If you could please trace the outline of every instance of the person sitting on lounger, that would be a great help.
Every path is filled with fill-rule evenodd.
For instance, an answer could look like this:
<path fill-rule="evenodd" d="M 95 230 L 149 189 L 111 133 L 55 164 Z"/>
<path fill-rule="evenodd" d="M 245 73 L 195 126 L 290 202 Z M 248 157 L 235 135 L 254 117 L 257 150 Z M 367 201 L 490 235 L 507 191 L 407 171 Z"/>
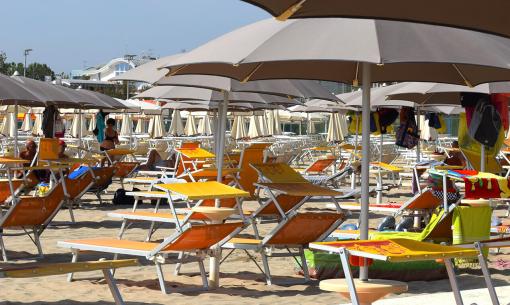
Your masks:
<path fill-rule="evenodd" d="M 28 140 L 26 143 L 24 151 L 20 152 L 20 158 L 30 161 L 32 161 L 36 155 L 37 153 L 37 145 L 34 140 Z"/>
<path fill-rule="evenodd" d="M 149 153 L 147 161 L 145 164 L 141 164 L 138 168 L 138 170 L 143 170 L 154 171 L 159 170 L 158 167 L 170 167 L 170 168 L 174 167 L 175 163 L 175 154 L 172 155 L 169 159 L 165 160 L 164 160 L 157 151 L 158 150 L 152 149 Z"/>
<path fill-rule="evenodd" d="M 66 153 L 65 151 L 67 147 L 67 145 L 64 140 L 60 140 L 59 143 L 59 147 L 58 158 L 61 159 L 68 159 L 69 157 Z"/>

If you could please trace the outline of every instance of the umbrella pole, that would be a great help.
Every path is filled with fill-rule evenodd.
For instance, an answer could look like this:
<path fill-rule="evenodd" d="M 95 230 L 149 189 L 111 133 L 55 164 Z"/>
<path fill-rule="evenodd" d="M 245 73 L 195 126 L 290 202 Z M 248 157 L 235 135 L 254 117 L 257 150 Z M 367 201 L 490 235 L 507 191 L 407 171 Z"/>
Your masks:
<path fill-rule="evenodd" d="M 416 149 L 416 161 L 417 163 L 421 161 L 421 138 L 419 135 L 418 139 L 418 143 Z M 420 128 L 421 120 L 420 112 L 420 108 L 421 107 L 417 106 L 417 124 L 418 128 Z"/>
<path fill-rule="evenodd" d="M 78 138 L 78 158 L 81 158 L 81 151 L 80 147 L 82 146 L 82 110 L 83 109 L 79 108 L 78 127 L 79 125 Z"/>
<path fill-rule="evenodd" d="M 15 128 L 14 139 L 14 157 L 18 157 L 18 128 L 17 123 L 18 109 L 18 105 L 17 101 L 15 101 L 14 112 L 14 121 L 13 123 Z"/>
<path fill-rule="evenodd" d="M 369 201 L 369 172 L 370 150 L 370 103 L 371 81 L 371 65 L 368 63 L 363 63 L 362 66 L 362 142 L 361 178 L 361 200 L 360 223 L 359 227 L 360 231 L 360 240 L 368 240 Z M 360 267 L 360 280 L 368 280 L 368 268 L 366 263 L 364 266 Z"/>
<path fill-rule="evenodd" d="M 482 144 L 481 147 L 481 157 L 480 170 L 481 172 L 485 172 L 486 156 L 486 152 L 485 145 Z"/>
<path fill-rule="evenodd" d="M 360 117 L 358 113 L 356 113 L 356 128 L 354 153 L 351 158 L 354 162 L 358 151 L 359 135 L 359 129 Z M 351 189 L 354 189 L 356 186 L 356 174 L 354 171 L 351 176 Z"/>
<path fill-rule="evenodd" d="M 229 92 L 227 91 L 223 91 L 224 96 L 222 105 L 220 109 L 222 113 L 219 113 L 219 123 L 217 127 L 218 144 L 216 153 L 217 161 L 217 168 L 218 172 L 217 177 L 217 181 L 221 183 L 222 181 L 222 176 L 223 160 L 225 141 L 226 125 L 228 104 Z M 209 282 L 209 287 L 215 288 L 219 287 L 219 271 L 221 256 L 221 248 L 213 250 L 214 255 L 211 255 L 210 263 Z M 220 202 L 218 199 L 215 203 L 215 207 L 219 207 Z"/>

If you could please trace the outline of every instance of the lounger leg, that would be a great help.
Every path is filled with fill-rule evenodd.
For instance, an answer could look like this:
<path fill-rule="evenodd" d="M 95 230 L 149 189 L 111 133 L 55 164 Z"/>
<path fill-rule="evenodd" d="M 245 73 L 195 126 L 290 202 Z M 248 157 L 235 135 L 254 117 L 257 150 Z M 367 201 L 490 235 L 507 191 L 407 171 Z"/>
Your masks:
<path fill-rule="evenodd" d="M 455 274 L 453 265 L 451 259 L 446 259 L 444 260 L 449 279 L 455 299 L 457 305 L 463 305 L 462 297 L 459 290 L 458 285 Z"/>
<path fill-rule="evenodd" d="M 39 231 L 38 233 L 38 228 L 36 228 L 33 230 L 34 238 L 34 242 L 36 246 L 38 251 L 39 257 L 43 257 L 43 252 L 42 247 L 40 242 Z"/>
<path fill-rule="evenodd" d="M 490 295 L 491 300 L 493 305 L 498 305 L 500 304 L 495 289 L 491 280 L 490 274 L 487 263 L 483 254 L 481 245 L 479 243 L 475 243 L 475 246 L 479 253 L 478 256 L 478 260 L 481 267 L 485 282 Z"/>
<path fill-rule="evenodd" d="M 70 216 L 71 222 L 72 223 L 74 224 L 75 223 L 75 219 L 73 209 L 73 205 L 74 201 L 73 200 L 69 200 L 68 203 L 68 208 Z"/>
<path fill-rule="evenodd" d="M 168 294 L 165 283 L 164 278 L 163 271 L 160 263 L 156 261 L 155 260 L 156 269 L 159 282 L 161 290 L 163 294 Z"/>
<path fill-rule="evenodd" d="M 127 219 L 124 219 L 121 225 L 121 226 L 118 236 L 119 239 L 122 239 L 124 233 L 126 229 L 128 221 Z"/>
<path fill-rule="evenodd" d="M 267 285 L 272 285 L 272 281 L 270 271 L 267 255 L 263 252 L 265 250 L 262 250 L 261 254 L 262 258 L 262 262 L 263 264 L 266 281 Z"/>
<path fill-rule="evenodd" d="M 3 261 L 6 262 L 8 261 L 5 245 L 3 240 L 3 236 L 0 232 L 0 249 L 1 247 Z"/>
<path fill-rule="evenodd" d="M 301 246 L 299 249 L 300 259 L 301 257 L 301 263 L 303 271 L 304 277 L 305 282 L 309 282 L 310 280 L 309 272 L 303 248 Z"/>
<path fill-rule="evenodd" d="M 347 282 L 349 289 L 351 301 L 352 305 L 360 305 L 353 278 L 351 270 L 347 251 L 346 252 L 344 248 L 340 249 L 340 257 L 344 273 L 345 279 Z"/>
<path fill-rule="evenodd" d="M 76 263 L 78 260 L 79 255 L 79 251 L 75 250 L 72 254 L 72 258 L 71 262 L 74 263 Z M 73 280 L 73 273 L 68 273 L 67 280 L 68 282 L 72 282 Z"/>
<path fill-rule="evenodd" d="M 106 270 L 102 270 L 105 279 L 108 285 L 114 299 L 115 304 L 118 305 L 124 305 L 124 302 L 116 284 L 116 282 L 109 270 L 105 269 Z"/>
<path fill-rule="evenodd" d="M 177 260 L 178 261 L 175 267 L 174 274 L 175 275 L 177 276 L 180 275 L 180 270 L 182 265 L 182 261 L 184 256 L 184 251 L 180 251 L 182 252 L 179 252 Z"/>
<path fill-rule="evenodd" d="M 202 280 L 203 284 L 204 290 L 208 290 L 209 288 L 207 276 L 205 269 L 204 262 L 202 258 L 199 258 L 198 263 Z"/>
<path fill-rule="evenodd" d="M 150 241 L 153 234 L 155 230 L 155 225 L 157 224 L 153 221 L 152 221 L 147 234 L 145 242 L 146 241 Z"/>

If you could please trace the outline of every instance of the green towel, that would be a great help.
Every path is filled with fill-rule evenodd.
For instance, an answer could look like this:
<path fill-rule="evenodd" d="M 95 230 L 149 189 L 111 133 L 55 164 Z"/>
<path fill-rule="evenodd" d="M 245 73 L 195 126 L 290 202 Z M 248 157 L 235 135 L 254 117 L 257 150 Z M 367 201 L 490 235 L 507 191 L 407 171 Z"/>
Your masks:
<path fill-rule="evenodd" d="M 490 206 L 473 207 L 467 206 L 459 206 L 454 210 L 452 222 L 453 238 L 453 244 L 460 244 L 473 243 L 477 241 L 486 240 L 490 238 L 490 233 L 492 210 Z M 479 266 L 477 259 L 455 259 L 455 264 L 459 267 L 477 268 Z M 488 256 L 488 251 L 484 250 L 484 256 Z"/>

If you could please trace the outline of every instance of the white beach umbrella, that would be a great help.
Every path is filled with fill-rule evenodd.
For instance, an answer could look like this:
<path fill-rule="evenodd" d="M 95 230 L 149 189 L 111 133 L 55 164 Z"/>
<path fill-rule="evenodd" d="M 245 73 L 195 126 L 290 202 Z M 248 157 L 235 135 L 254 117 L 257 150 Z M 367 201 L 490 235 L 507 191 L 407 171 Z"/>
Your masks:
<path fill-rule="evenodd" d="M 17 131 L 16 126 L 17 121 L 16 120 L 15 115 L 13 112 L 9 112 L 5 114 L 3 121 L 2 128 L 0 133 L 6 136 L 10 137 L 14 137 Z"/>
<path fill-rule="evenodd" d="M 25 132 L 28 132 L 32 130 L 32 119 L 31 117 L 32 113 L 32 109 L 29 109 L 28 112 L 25 113 L 25 116 L 22 125 L 21 130 Z"/>
<path fill-rule="evenodd" d="M 233 137 L 236 139 L 240 139 L 245 138 L 247 137 L 247 133 L 246 129 L 245 118 L 244 116 L 236 116 L 237 118 L 237 122 L 235 130 L 235 133 L 233 133 Z"/>
<path fill-rule="evenodd" d="M 197 132 L 200 134 L 205 135 L 210 135 L 212 134 L 211 123 L 208 115 L 207 114 L 203 116 L 199 123 Z"/>
<path fill-rule="evenodd" d="M 93 115 L 89 121 L 88 130 L 88 134 L 92 134 L 94 130 L 96 127 L 96 122 L 95 115 Z"/>
<path fill-rule="evenodd" d="M 156 115 L 151 118 L 152 125 L 152 127 L 150 122 L 149 126 L 150 129 L 149 134 L 150 134 L 152 138 L 161 138 L 163 137 L 165 132 L 163 122 L 162 115 L 160 114 L 161 115 Z"/>
<path fill-rule="evenodd" d="M 35 119 L 34 124 L 31 131 L 34 136 L 39 136 L 43 135 L 42 126 L 42 114 L 40 113 L 35 114 L 36 118 Z"/>
<path fill-rule="evenodd" d="M 261 136 L 267 136 L 269 135 L 268 128 L 268 124 L 267 119 L 265 115 L 265 112 L 263 112 L 262 115 L 260 115 L 258 116 L 261 133 Z"/>
<path fill-rule="evenodd" d="M 177 135 L 177 136 L 185 134 L 184 133 L 184 127 L 183 127 L 181 115 L 179 110 L 174 110 L 173 112 L 172 119 L 169 131 L 169 135 Z"/>
<path fill-rule="evenodd" d="M 185 133 L 185 135 L 190 136 L 197 135 L 196 122 L 193 115 L 189 115 L 187 119 L 186 124 L 184 129 Z"/>
<path fill-rule="evenodd" d="M 280 121 L 279 110 L 273 110 L 274 115 L 273 122 L 269 124 L 274 124 L 273 131 L 272 135 L 280 135 L 281 133 L 281 126 Z"/>
<path fill-rule="evenodd" d="M 248 132 L 248 137 L 252 138 L 256 138 L 262 136 L 261 128 L 260 126 L 260 122 L 256 115 L 254 115 L 250 117 L 250 120 Z"/>
<path fill-rule="evenodd" d="M 314 122 L 309 118 L 309 117 L 308 115 L 307 124 L 307 134 L 314 134 L 316 133 L 315 126 Z"/>
<path fill-rule="evenodd" d="M 82 136 L 87 134 L 87 130 L 85 118 L 83 114 L 74 114 L 73 117 L 71 128 L 71 136 L 75 138 L 79 138 Z M 81 131 L 80 133 L 80 129 L 81 127 Z"/>
<path fill-rule="evenodd" d="M 133 123 L 131 115 L 125 113 L 123 114 L 122 115 L 122 121 L 121 126 L 120 135 L 125 137 L 127 136 L 131 136 L 133 132 Z"/>
<path fill-rule="evenodd" d="M 135 129 L 135 133 L 140 134 L 145 133 L 145 121 L 143 117 L 138 117 L 138 118 Z"/>

